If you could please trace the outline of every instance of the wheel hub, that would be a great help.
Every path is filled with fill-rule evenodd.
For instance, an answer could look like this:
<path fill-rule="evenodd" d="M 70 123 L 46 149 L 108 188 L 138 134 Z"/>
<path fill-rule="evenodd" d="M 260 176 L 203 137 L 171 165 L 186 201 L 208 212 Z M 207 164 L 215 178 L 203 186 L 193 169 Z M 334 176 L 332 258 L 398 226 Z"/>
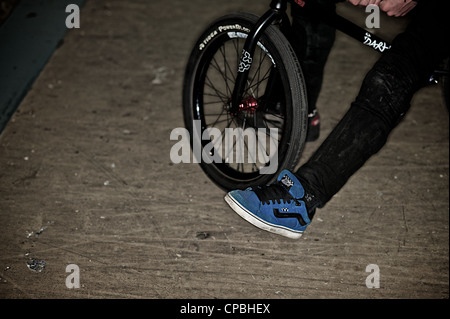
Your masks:
<path fill-rule="evenodd" d="M 246 112 L 248 114 L 254 114 L 256 111 L 258 107 L 258 102 L 254 97 L 250 96 L 242 100 L 238 107 L 238 113 Z M 231 109 L 231 98 L 226 106 L 225 106 L 228 111 Z M 238 114 L 230 114 L 235 116 Z"/>

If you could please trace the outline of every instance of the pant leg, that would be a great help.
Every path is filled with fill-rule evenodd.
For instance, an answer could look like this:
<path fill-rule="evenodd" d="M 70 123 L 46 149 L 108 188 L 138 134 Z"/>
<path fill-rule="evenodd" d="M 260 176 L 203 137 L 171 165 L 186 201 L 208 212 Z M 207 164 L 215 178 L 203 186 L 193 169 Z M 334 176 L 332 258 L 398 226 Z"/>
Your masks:
<path fill-rule="evenodd" d="M 292 7 L 292 29 L 291 33 L 292 37 L 291 43 L 300 61 L 306 84 L 309 112 L 312 113 L 316 107 L 316 103 L 322 86 L 324 66 L 325 66 L 327 59 L 335 40 L 335 29 L 332 27 L 322 22 L 316 17 L 312 17 L 303 14 L 303 11 L 298 10 L 294 4 Z M 337 0 L 317 0 L 324 8 L 324 10 L 335 11 Z"/>
<path fill-rule="evenodd" d="M 341 189 L 352 175 L 373 155 L 379 151 L 386 142 L 389 134 L 408 111 L 413 94 L 420 88 L 426 84 L 433 70 L 450 51 L 449 42 L 450 29 L 446 17 L 450 1 L 427 0 L 422 2 L 416 7 L 414 16 L 405 32 L 396 37 L 392 44 L 392 48 L 384 53 L 365 77 L 358 95 L 347 113 L 307 163 L 298 170 L 297 174 L 304 185 L 306 191 L 314 200 L 309 204 L 313 207 L 322 207 Z"/>

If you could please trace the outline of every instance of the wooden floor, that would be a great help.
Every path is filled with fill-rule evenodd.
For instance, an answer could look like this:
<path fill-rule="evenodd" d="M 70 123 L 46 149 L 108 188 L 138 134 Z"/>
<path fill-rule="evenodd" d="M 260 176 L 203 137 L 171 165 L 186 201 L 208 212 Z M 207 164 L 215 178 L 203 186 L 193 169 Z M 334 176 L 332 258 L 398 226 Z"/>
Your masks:
<path fill-rule="evenodd" d="M 181 106 L 181 85 L 187 57 L 197 36 L 212 19 L 233 11 L 265 12 L 265 1 L 142 1 L 88 1 L 81 11 L 81 28 L 68 31 L 62 46 L 56 51 L 0 137 L 0 298 L 220 298 L 302 299 L 306 298 L 449 298 L 449 117 L 438 86 L 422 89 L 414 98 L 410 112 L 391 136 L 385 148 L 369 161 L 325 207 L 317 212 L 314 220 L 300 240 L 292 240 L 256 229 L 231 211 L 223 199 L 224 193 L 211 182 L 196 164 L 172 164 L 169 154 L 174 143 L 169 137 L 172 130 L 183 125 Z M 344 113 L 356 95 L 363 77 L 378 55 L 339 33 L 326 68 L 324 88 L 319 103 L 322 119 L 321 140 L 306 146 L 304 160 L 314 151 Z M 78 265 L 80 287 L 68 289 L 65 282 L 72 273 L 65 268 L 73 264 Z M 374 273 L 366 271 L 368 265 L 377 265 L 379 270 L 379 288 L 368 289 L 365 280 Z M 391 36 L 404 21 L 382 20 L 380 32 Z M 364 21 L 365 12 L 345 6 L 339 9 Z"/>

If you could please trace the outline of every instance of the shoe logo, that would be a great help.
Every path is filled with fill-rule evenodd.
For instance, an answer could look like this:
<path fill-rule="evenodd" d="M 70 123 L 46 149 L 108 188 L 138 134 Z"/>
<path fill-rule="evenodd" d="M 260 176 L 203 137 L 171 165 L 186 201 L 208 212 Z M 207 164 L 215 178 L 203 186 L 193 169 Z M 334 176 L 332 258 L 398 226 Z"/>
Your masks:
<path fill-rule="evenodd" d="M 303 218 L 299 213 L 287 213 L 284 211 L 288 211 L 288 209 L 284 208 L 286 209 L 280 209 L 284 212 L 280 212 L 281 211 L 277 209 L 273 209 L 274 216 L 278 218 L 295 218 L 300 222 L 298 223 L 302 226 L 308 225 L 307 224 Z"/>
<path fill-rule="evenodd" d="M 293 186 L 294 184 L 294 182 L 290 179 L 288 175 L 285 175 L 281 180 L 281 181 L 285 186 L 289 188 Z"/>

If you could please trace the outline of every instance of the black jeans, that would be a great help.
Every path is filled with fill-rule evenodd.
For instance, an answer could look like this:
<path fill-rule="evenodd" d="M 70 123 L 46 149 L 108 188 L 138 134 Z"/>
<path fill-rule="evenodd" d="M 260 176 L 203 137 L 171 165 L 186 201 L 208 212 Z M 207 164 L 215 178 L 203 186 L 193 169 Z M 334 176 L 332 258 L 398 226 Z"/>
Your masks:
<path fill-rule="evenodd" d="M 365 77 L 359 93 L 346 114 L 307 163 L 300 168 L 296 173 L 302 183 L 309 198 L 314 199 L 308 204 L 310 209 L 317 207 L 323 207 L 344 185 L 353 174 L 373 155 L 379 151 L 386 142 L 389 134 L 401 120 L 410 107 L 410 101 L 415 92 L 426 84 L 433 70 L 446 57 L 450 55 L 450 25 L 447 17 L 450 1 L 428 0 L 420 2 L 412 12 L 413 16 L 406 30 L 395 38 L 392 44 L 392 48 L 384 53 Z"/>
<path fill-rule="evenodd" d="M 295 4 L 291 11 L 292 18 L 291 41 L 293 47 L 300 61 L 304 77 L 307 90 L 308 108 L 309 113 L 313 113 L 316 108 L 316 104 L 322 85 L 324 67 L 335 40 L 335 34 L 336 30 L 332 27 L 320 21 L 318 17 L 309 16 L 302 10 L 298 10 Z M 336 11 L 336 3 L 343 0 L 316 0 L 325 10 L 332 11 Z"/>

